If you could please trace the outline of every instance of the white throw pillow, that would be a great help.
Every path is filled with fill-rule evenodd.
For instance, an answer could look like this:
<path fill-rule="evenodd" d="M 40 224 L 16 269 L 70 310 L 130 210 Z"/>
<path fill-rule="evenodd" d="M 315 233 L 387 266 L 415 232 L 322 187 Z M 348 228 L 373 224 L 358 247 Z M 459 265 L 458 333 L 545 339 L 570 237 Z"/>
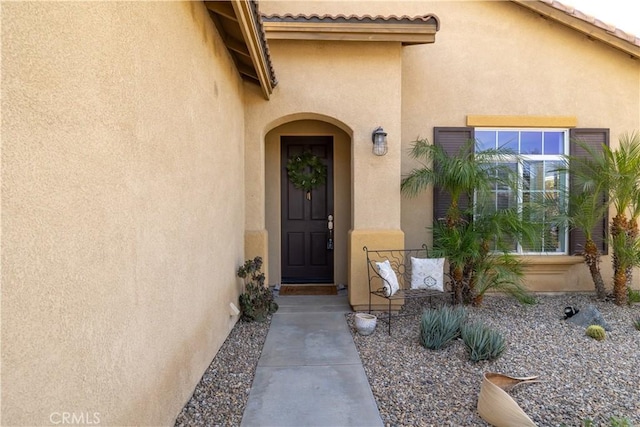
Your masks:
<path fill-rule="evenodd" d="M 444 266 L 445 258 L 417 258 L 411 257 L 412 272 L 411 275 L 411 289 L 428 289 L 444 292 Z"/>
<path fill-rule="evenodd" d="M 389 261 L 385 260 L 384 262 L 376 262 L 380 276 L 384 279 L 383 282 L 386 297 L 387 296 L 392 296 L 398 291 L 399 287 L 397 277 L 391 266 Z"/>

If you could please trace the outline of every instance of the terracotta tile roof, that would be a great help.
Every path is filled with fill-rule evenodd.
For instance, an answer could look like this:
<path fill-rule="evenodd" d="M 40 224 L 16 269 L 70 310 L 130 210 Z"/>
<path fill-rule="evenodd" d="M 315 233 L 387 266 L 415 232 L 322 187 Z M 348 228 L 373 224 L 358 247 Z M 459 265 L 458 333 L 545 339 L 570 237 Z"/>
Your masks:
<path fill-rule="evenodd" d="M 440 23 L 438 17 L 434 15 L 427 15 L 411 17 L 406 15 L 401 16 L 361 15 L 363 16 L 351 15 L 320 15 L 316 14 L 308 15 L 299 14 L 297 15 L 291 14 L 277 15 L 279 14 L 265 15 L 263 13 L 262 18 L 265 22 L 298 22 L 321 23 L 397 23 L 407 24 L 435 23 L 438 31 L 440 27 Z M 569 16 L 589 24 L 623 41 L 631 44 L 636 47 L 640 47 L 640 38 L 635 35 L 626 32 L 614 26 L 582 12 L 570 6 L 564 4 L 556 0 L 532 0 L 531 3 L 541 3 L 553 8 Z M 517 3 L 528 3 L 528 1 L 517 1 Z"/>
<path fill-rule="evenodd" d="M 392 16 L 384 16 L 378 15 L 374 16 L 368 15 L 345 15 L 341 14 L 337 15 L 322 15 L 314 14 L 310 15 L 298 14 L 299 15 L 290 14 L 278 15 L 280 14 L 264 15 L 263 13 L 262 18 L 264 22 L 294 22 L 333 23 L 385 23 L 408 24 L 421 24 L 428 23 L 436 25 L 436 30 L 439 30 L 440 24 L 439 19 L 434 15 L 429 14 L 425 15 L 411 17 L 406 15 L 400 16 L 390 15 Z"/>
<path fill-rule="evenodd" d="M 260 36 L 260 41 L 268 66 L 269 78 L 271 82 L 274 87 L 279 83 L 277 79 L 271 58 L 269 46 L 267 40 L 266 33 L 264 27 L 262 23 L 262 14 L 259 10 L 259 0 L 251 0 L 251 8 L 254 15 L 257 28 L 256 29 Z"/>
<path fill-rule="evenodd" d="M 640 38 L 635 35 L 625 32 L 613 25 L 604 22 L 592 16 L 586 14 L 572 7 L 555 0 L 536 0 L 546 4 L 570 16 L 581 20 L 601 29 L 614 36 L 637 46 L 640 47 Z"/>

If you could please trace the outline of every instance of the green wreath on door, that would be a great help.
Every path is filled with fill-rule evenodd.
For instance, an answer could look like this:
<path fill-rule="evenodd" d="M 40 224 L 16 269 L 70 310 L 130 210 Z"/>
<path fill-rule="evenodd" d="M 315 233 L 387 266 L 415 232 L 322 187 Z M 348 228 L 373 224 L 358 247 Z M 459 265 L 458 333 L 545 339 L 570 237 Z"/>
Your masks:
<path fill-rule="evenodd" d="M 327 168 L 320 158 L 314 155 L 310 151 L 306 151 L 301 154 L 295 155 L 288 159 L 287 166 L 288 178 L 295 188 L 306 191 L 308 199 L 311 190 L 325 184 L 327 176 Z"/>

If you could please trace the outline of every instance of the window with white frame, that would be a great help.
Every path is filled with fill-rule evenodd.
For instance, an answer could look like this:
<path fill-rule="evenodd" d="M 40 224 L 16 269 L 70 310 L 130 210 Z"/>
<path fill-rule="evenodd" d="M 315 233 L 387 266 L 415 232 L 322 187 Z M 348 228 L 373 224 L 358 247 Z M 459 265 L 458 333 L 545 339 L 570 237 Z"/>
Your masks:
<path fill-rule="evenodd" d="M 537 129 L 475 128 L 476 150 L 481 151 L 492 149 L 506 149 L 514 154 L 512 159 L 505 157 L 504 162 L 511 170 L 516 172 L 519 182 L 516 190 L 506 185 L 497 184 L 488 196 L 482 196 L 487 200 L 477 200 L 477 205 L 489 211 L 516 207 L 524 219 L 539 226 L 540 231 L 532 243 L 514 243 L 513 252 L 523 254 L 567 254 L 568 230 L 566 225 L 557 219 L 566 205 L 564 189 L 567 185 L 567 175 L 561 171 L 564 164 L 563 156 L 569 153 L 569 129 Z"/>

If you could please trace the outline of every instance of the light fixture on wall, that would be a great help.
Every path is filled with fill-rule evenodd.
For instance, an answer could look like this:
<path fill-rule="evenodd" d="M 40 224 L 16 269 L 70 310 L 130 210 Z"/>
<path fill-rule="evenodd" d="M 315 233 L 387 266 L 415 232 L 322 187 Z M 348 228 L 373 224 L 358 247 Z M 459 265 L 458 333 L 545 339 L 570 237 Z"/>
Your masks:
<path fill-rule="evenodd" d="M 373 131 L 372 135 L 373 149 L 373 153 L 378 156 L 382 156 L 386 154 L 388 150 L 387 143 L 387 134 L 382 127 L 378 127 Z"/>

